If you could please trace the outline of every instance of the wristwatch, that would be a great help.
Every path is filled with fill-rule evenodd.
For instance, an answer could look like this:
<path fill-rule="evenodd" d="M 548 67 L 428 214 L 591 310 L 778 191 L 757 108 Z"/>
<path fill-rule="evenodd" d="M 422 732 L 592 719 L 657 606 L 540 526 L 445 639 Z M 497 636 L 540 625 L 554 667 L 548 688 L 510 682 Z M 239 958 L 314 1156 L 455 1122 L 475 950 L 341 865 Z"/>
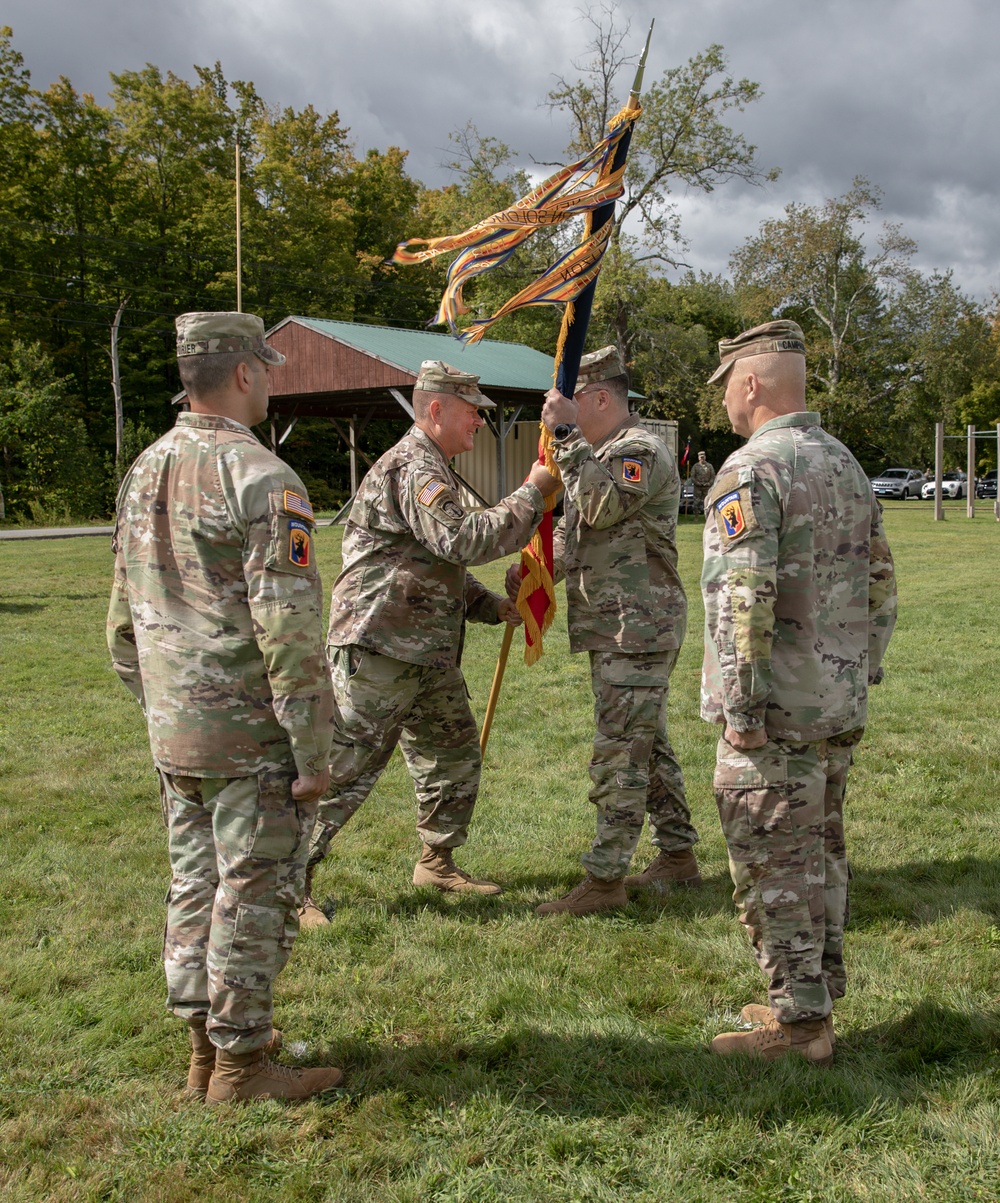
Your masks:
<path fill-rule="evenodd" d="M 553 436 L 556 441 L 564 441 L 570 437 L 577 429 L 576 425 L 571 423 L 561 423 L 556 425 L 553 431 Z"/>

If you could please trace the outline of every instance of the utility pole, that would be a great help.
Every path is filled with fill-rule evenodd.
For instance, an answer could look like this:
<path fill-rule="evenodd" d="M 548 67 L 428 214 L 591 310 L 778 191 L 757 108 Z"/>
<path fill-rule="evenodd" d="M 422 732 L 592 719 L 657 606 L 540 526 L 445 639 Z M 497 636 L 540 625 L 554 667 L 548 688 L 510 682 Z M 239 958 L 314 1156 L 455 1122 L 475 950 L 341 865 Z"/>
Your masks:
<path fill-rule="evenodd" d="M 237 129 L 235 147 L 236 212 L 236 312 L 242 312 L 241 256 L 241 156 L 239 134 Z"/>

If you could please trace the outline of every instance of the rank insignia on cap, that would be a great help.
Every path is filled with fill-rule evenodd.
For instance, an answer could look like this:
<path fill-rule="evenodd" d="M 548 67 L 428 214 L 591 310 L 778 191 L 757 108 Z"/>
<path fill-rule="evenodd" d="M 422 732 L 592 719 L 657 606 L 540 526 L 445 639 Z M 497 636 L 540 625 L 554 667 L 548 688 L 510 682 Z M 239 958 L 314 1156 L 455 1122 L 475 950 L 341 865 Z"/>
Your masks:
<path fill-rule="evenodd" d="M 746 522 L 741 503 L 739 491 L 737 490 L 726 494 L 715 502 L 715 509 L 721 518 L 725 534 L 730 539 L 734 539 L 744 532 L 746 528 Z"/>
<path fill-rule="evenodd" d="M 447 487 L 444 483 L 432 480 L 424 487 L 418 496 L 419 502 L 425 506 L 429 507 L 433 504 L 435 500 Z"/>
<path fill-rule="evenodd" d="M 289 538 L 289 559 L 291 563 L 299 567 L 308 567 L 310 563 L 311 545 L 310 530 L 308 526 L 301 522 L 293 519 L 288 522 Z"/>
<path fill-rule="evenodd" d="M 297 514 L 311 522 L 314 520 L 314 513 L 313 508 L 307 499 L 290 490 L 284 490 L 284 507 L 286 512 Z"/>
<path fill-rule="evenodd" d="M 642 479 L 643 464 L 641 460 L 625 458 L 623 461 L 623 479 L 628 482 L 633 483 L 641 483 Z"/>

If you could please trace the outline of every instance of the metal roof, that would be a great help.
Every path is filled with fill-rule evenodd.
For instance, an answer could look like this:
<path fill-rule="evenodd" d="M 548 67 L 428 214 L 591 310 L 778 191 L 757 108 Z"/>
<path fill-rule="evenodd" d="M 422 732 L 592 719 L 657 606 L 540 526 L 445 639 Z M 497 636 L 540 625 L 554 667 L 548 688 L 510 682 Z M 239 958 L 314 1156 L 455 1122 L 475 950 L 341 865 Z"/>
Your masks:
<path fill-rule="evenodd" d="M 481 387 L 539 390 L 543 393 L 552 386 L 553 362 L 551 357 L 521 344 L 488 340 L 467 347 L 448 334 L 290 315 L 282 323 L 293 321 L 355 347 L 416 375 L 424 359 L 439 359 L 479 375 Z"/>

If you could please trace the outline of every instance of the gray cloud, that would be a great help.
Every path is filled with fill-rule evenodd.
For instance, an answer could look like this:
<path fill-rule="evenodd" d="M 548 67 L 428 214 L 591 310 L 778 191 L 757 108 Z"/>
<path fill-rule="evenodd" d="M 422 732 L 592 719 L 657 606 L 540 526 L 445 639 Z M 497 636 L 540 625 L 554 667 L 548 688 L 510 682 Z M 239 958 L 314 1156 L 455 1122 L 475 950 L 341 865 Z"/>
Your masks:
<path fill-rule="evenodd" d="M 791 201 L 814 203 L 847 190 L 854 175 L 865 175 L 884 189 L 884 219 L 901 222 L 919 244 L 918 265 L 925 270 L 952 268 L 961 286 L 983 297 L 1000 284 L 1000 218 L 995 200 L 997 157 L 994 124 L 994 48 L 1000 40 L 1000 7 L 987 0 L 816 0 L 796 8 L 775 1 L 703 0 L 699 5 L 663 5 L 653 0 L 626 0 L 619 12 L 631 19 L 637 48 L 651 15 L 658 19 L 650 63 L 654 75 L 717 41 L 725 46 L 734 76 L 759 80 L 766 95 L 733 122 L 757 146 L 761 164 L 782 168 L 780 180 L 762 189 L 728 185 L 709 196 L 678 196 L 694 267 L 723 272 L 732 249 Z M 221 61 L 228 78 L 253 79 L 263 97 L 276 104 L 337 109 L 361 149 L 396 144 L 410 149 L 410 171 L 429 185 L 445 182 L 449 132 L 471 121 L 518 150 L 525 162 L 553 160 L 567 139 L 564 119 L 541 106 L 555 73 L 572 73 L 572 60 L 584 57 L 589 32 L 573 0 L 477 0 L 283 0 L 223 0 L 210 5 L 178 0 L 145 5 L 121 0 L 8 0 L 5 16 L 39 88 L 66 74 L 79 89 L 105 95 L 110 71 L 140 68 L 147 60 L 189 78 L 193 64 Z"/>

